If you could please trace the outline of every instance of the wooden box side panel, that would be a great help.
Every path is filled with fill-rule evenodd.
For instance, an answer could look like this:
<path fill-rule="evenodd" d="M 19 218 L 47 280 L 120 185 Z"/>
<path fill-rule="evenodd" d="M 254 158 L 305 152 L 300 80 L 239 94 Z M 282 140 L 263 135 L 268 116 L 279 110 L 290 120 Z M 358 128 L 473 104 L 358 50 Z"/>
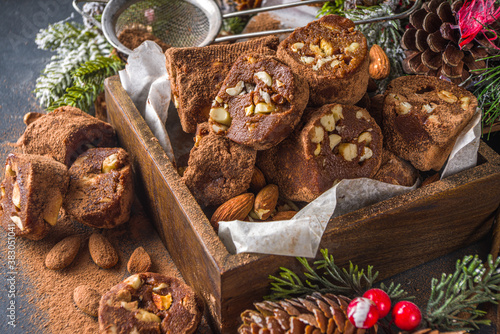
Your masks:
<path fill-rule="evenodd" d="M 216 326 L 220 326 L 220 303 L 214 301 L 220 301 L 222 297 L 220 290 L 220 267 L 211 252 L 218 253 L 219 259 L 228 254 L 221 242 L 210 245 L 205 245 L 207 236 L 211 234 L 213 238 L 219 240 L 199 206 L 193 206 L 194 200 L 181 181 L 175 169 L 170 162 L 128 96 L 123 90 L 119 81 L 114 78 L 110 78 L 105 82 L 108 117 L 118 133 L 119 141 L 130 155 L 135 175 L 137 193 L 147 207 L 147 211 L 151 214 L 156 227 L 168 251 L 187 283 L 193 286 L 197 291 L 208 303 L 212 317 L 217 322 Z M 205 224 L 198 224 L 195 228 L 191 222 L 195 220 L 199 221 L 207 220 Z M 205 225 L 209 226 L 208 230 L 202 231 Z"/>

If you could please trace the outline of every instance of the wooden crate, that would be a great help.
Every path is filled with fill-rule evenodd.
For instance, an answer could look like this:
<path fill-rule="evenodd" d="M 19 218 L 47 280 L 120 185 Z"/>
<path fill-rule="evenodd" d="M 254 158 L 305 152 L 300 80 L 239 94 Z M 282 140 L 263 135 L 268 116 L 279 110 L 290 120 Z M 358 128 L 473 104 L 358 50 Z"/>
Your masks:
<path fill-rule="evenodd" d="M 121 85 L 117 77 L 111 77 L 105 83 L 108 118 L 116 130 L 121 144 L 130 154 L 136 178 L 138 194 L 154 222 L 167 249 L 185 279 L 204 299 L 214 326 L 222 333 L 235 333 L 240 321 L 239 314 L 269 292 L 268 274 L 277 274 L 280 266 L 299 270 L 299 265 L 295 258 L 282 256 L 250 254 L 231 255 L 216 235 L 203 211 L 196 202 Z M 384 277 L 388 277 L 475 242 L 489 233 L 495 213 L 500 203 L 500 156 L 481 142 L 478 166 L 427 186 L 339 217 L 331 220 L 322 239 L 320 248 L 327 248 L 341 267 L 351 261 L 362 266 L 373 265 Z"/>

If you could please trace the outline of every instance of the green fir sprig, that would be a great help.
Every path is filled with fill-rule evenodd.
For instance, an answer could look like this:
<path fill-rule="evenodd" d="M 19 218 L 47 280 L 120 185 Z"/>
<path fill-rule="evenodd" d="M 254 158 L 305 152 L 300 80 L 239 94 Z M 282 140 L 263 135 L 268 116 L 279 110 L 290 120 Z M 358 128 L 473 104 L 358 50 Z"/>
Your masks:
<path fill-rule="evenodd" d="M 336 0 L 332 1 L 329 1 L 324 3 L 322 7 L 319 11 L 317 15 L 317 17 L 334 14 L 337 15 L 344 16 L 344 6 L 345 0 Z"/>
<path fill-rule="evenodd" d="M 341 294 L 350 297 L 359 296 L 372 287 L 375 281 L 378 276 L 378 272 L 373 272 L 373 267 L 369 266 L 365 269 L 359 269 L 357 265 L 350 264 L 348 269 L 344 268 L 339 268 L 335 263 L 332 255 L 329 255 L 327 249 L 322 249 L 321 252 L 323 259 L 314 262 L 315 270 L 309 263 L 307 259 L 299 257 L 297 259 L 305 269 L 304 275 L 306 279 L 304 283 L 297 274 L 286 268 L 281 268 L 280 277 L 270 276 L 268 277 L 275 282 L 271 283 L 271 290 L 275 291 L 266 299 L 274 299 L 289 298 L 301 295 L 310 294 L 315 292 L 326 293 Z M 406 296 L 406 292 L 398 285 L 392 284 L 388 287 L 381 285 L 381 289 L 387 292 L 392 299 L 400 299 Z"/>
<path fill-rule="evenodd" d="M 467 331 L 478 329 L 480 325 L 490 325 L 490 321 L 485 319 L 478 319 L 487 313 L 477 308 L 479 304 L 489 302 L 497 304 L 500 297 L 499 291 L 500 287 L 500 274 L 498 271 L 500 263 L 500 257 L 494 260 L 490 254 L 487 261 L 487 269 L 478 256 L 465 256 L 462 260 L 458 260 L 456 264 L 456 271 L 452 274 L 443 274 L 440 279 L 434 278 L 431 283 L 431 292 L 426 310 L 425 318 L 432 327 L 449 331 Z"/>
<path fill-rule="evenodd" d="M 40 105 L 51 110 L 56 106 L 63 105 L 67 101 L 74 105 L 81 107 L 84 111 L 88 112 L 91 105 L 88 101 L 97 96 L 101 89 L 92 86 L 102 85 L 102 75 L 103 71 L 107 74 L 114 74 L 117 67 L 116 57 L 111 63 L 102 61 L 110 56 L 112 47 L 95 27 L 87 28 L 80 24 L 73 22 L 62 21 L 51 25 L 38 33 L 35 41 L 40 49 L 55 51 L 56 53 L 51 59 L 36 82 L 34 93 Z M 80 79 L 78 75 L 73 75 L 82 67 L 90 71 Z M 108 70 L 101 68 L 96 72 L 92 65 L 102 64 L 111 65 Z M 96 73 L 94 78 L 90 79 L 90 75 Z M 99 63 L 88 63 L 96 60 Z"/>
<path fill-rule="evenodd" d="M 115 55 L 108 57 L 99 56 L 95 59 L 88 61 L 71 73 L 73 85 L 67 88 L 65 94 L 58 99 L 51 103 L 47 110 L 51 111 L 61 106 L 69 105 L 77 107 L 82 110 L 87 111 L 90 109 L 97 96 L 103 91 L 103 85 L 104 79 L 115 74 L 125 66 L 120 58 Z"/>

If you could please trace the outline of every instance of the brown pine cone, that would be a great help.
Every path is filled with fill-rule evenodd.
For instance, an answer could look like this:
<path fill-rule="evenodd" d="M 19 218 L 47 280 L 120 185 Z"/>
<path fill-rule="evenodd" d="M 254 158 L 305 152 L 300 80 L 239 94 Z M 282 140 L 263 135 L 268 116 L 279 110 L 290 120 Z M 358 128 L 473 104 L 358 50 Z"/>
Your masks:
<path fill-rule="evenodd" d="M 463 0 L 457 0 L 450 4 L 447 0 L 431 0 L 423 4 L 422 8 L 413 13 L 410 17 L 410 26 L 405 32 L 402 38 L 401 43 L 406 55 L 403 65 L 405 72 L 412 74 L 424 74 L 439 77 L 459 84 L 465 81 L 470 76 L 476 76 L 482 72 L 473 70 L 482 69 L 486 67 L 485 61 L 480 59 L 486 57 L 491 53 L 495 51 L 481 33 L 472 41 L 460 49 L 459 44 L 461 40 L 460 32 L 457 26 L 456 14 L 463 4 Z"/>
<path fill-rule="evenodd" d="M 277 301 L 266 301 L 253 304 L 257 310 L 246 310 L 241 315 L 243 322 L 237 332 L 241 334 L 274 333 L 294 333 L 298 334 L 305 333 L 314 333 L 312 334 L 328 333 L 373 334 L 377 332 L 377 326 L 367 329 L 356 329 L 347 318 L 347 309 L 350 299 L 343 296 L 338 296 L 331 294 L 325 294 L 315 293 L 311 295 L 301 298 L 288 299 Z"/>

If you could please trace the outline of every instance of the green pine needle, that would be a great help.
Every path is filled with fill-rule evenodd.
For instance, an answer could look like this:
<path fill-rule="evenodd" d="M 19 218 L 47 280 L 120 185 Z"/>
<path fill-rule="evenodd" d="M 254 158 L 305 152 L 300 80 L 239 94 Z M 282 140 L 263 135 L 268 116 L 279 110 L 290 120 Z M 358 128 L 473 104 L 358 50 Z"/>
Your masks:
<path fill-rule="evenodd" d="M 345 0 L 335 0 L 333 1 L 329 1 L 323 4 L 322 8 L 318 11 L 317 17 L 333 14 L 337 15 L 344 16 L 344 4 Z"/>
<path fill-rule="evenodd" d="M 456 269 L 453 274 L 443 274 L 439 280 L 434 278 L 431 283 L 431 294 L 427 305 L 425 317 L 432 327 L 448 331 L 467 331 L 478 329 L 480 325 L 489 325 L 491 321 L 483 319 L 477 319 L 485 315 L 485 312 L 477 309 L 478 304 L 487 302 L 498 303 L 500 296 L 500 273 L 497 271 L 500 264 L 500 257 L 494 261 L 490 254 L 487 262 L 488 268 L 485 267 L 480 259 L 476 256 L 466 256 L 461 260 L 457 260 Z"/>
<path fill-rule="evenodd" d="M 500 56 L 493 56 L 483 59 L 490 62 L 488 67 L 478 71 L 484 71 L 481 76 L 482 80 L 475 84 L 475 89 L 474 93 L 478 99 L 479 107 L 483 110 L 482 123 L 484 128 L 492 127 L 494 123 L 500 120 Z"/>
<path fill-rule="evenodd" d="M 304 283 L 297 274 L 286 268 L 281 268 L 280 277 L 270 276 L 268 277 L 275 282 L 271 282 L 271 288 L 274 292 L 269 296 L 264 297 L 267 299 L 273 299 L 289 298 L 316 292 L 325 293 L 341 294 L 349 297 L 360 296 L 367 290 L 371 288 L 378 276 L 378 272 L 373 273 L 373 266 L 368 266 L 366 271 L 351 263 L 348 269 L 344 268 L 339 268 L 335 263 L 332 255 L 329 255 L 327 249 L 322 249 L 321 252 L 323 259 L 314 262 L 315 269 L 309 263 L 307 259 L 299 257 L 297 259 L 305 269 L 304 276 L 306 279 Z M 386 291 L 393 300 L 405 297 L 407 293 L 398 285 L 391 284 L 388 288 L 383 285 L 380 288 Z"/>

